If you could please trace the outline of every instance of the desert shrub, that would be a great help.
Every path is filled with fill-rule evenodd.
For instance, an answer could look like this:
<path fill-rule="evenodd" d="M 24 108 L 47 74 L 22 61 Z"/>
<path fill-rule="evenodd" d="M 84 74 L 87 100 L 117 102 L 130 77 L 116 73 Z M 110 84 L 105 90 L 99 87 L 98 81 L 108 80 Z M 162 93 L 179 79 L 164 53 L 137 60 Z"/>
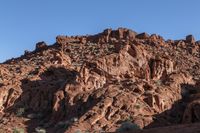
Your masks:
<path fill-rule="evenodd" d="M 92 133 L 88 130 L 83 131 L 79 129 L 74 132 L 76 133 Z M 94 133 L 96 133 L 95 130 Z"/>
<path fill-rule="evenodd" d="M 46 130 L 44 128 L 38 127 L 35 129 L 36 133 L 46 133 Z"/>
<path fill-rule="evenodd" d="M 13 131 L 13 133 L 24 133 L 24 129 L 20 128 L 14 128 Z"/>
<path fill-rule="evenodd" d="M 120 127 L 118 127 L 120 128 L 116 130 L 116 132 L 121 133 L 123 133 L 129 131 L 133 131 L 138 130 L 141 128 L 139 126 L 129 121 L 125 121 L 127 122 L 122 123 Z"/>
<path fill-rule="evenodd" d="M 74 132 L 76 133 L 81 133 L 83 132 L 79 129 Z"/>
<path fill-rule="evenodd" d="M 137 104 L 134 106 L 136 109 L 140 109 L 141 107 L 141 105 Z"/>
<path fill-rule="evenodd" d="M 162 84 L 162 80 L 159 80 L 155 81 L 155 82 L 157 86 L 161 86 Z"/>
<path fill-rule="evenodd" d="M 18 108 L 16 112 L 16 114 L 19 118 L 20 117 L 25 113 L 25 108 Z"/>
<path fill-rule="evenodd" d="M 68 129 L 68 127 L 72 124 L 68 121 L 64 122 L 60 122 L 56 124 L 56 128 L 59 128 Z"/>

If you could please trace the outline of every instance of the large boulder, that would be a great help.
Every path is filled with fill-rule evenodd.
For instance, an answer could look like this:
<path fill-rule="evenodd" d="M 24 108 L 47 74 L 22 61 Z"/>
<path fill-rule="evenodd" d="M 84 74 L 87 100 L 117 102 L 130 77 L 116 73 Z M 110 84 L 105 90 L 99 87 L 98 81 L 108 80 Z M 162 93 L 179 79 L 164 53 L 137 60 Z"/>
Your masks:
<path fill-rule="evenodd" d="M 36 49 L 34 50 L 39 51 L 45 49 L 48 47 L 46 43 L 43 41 L 42 42 L 38 42 L 36 45 Z"/>
<path fill-rule="evenodd" d="M 148 34 L 144 32 L 145 33 L 138 34 L 136 37 L 136 38 L 141 39 L 148 39 L 149 37 L 149 35 Z"/>
<path fill-rule="evenodd" d="M 189 35 L 187 36 L 186 37 L 186 42 L 191 43 L 195 43 L 195 39 L 193 35 Z"/>

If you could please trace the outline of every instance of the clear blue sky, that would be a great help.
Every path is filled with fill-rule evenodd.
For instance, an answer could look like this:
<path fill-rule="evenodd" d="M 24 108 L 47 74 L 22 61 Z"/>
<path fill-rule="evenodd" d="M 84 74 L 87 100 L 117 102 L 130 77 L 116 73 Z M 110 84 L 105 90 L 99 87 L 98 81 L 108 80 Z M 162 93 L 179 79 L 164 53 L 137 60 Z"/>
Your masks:
<path fill-rule="evenodd" d="M 130 28 L 138 32 L 156 33 L 161 35 L 166 39 L 179 39 L 183 38 L 188 34 L 193 34 L 198 39 L 200 39 L 200 13 L 199 9 L 200 5 L 200 0 L 1 0 L 0 5 L 0 62 L 12 57 L 16 57 L 23 54 L 24 50 L 33 50 L 35 47 L 35 43 L 39 41 L 44 41 L 50 44 L 54 43 L 56 35 L 73 35 L 92 34 L 100 32 L 106 28 L 110 28 L 125 27 Z"/>

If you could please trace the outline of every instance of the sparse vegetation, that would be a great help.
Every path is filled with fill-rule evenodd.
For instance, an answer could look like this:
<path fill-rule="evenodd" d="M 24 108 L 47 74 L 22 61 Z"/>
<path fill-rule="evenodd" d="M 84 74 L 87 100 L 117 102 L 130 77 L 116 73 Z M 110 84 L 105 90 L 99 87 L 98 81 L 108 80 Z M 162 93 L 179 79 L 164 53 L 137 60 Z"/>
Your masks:
<path fill-rule="evenodd" d="M 46 133 L 46 129 L 39 127 L 38 127 L 34 130 L 38 133 Z"/>
<path fill-rule="evenodd" d="M 127 122 L 122 123 L 119 129 L 116 130 L 116 132 L 121 133 L 128 132 L 126 131 L 131 131 L 140 130 L 140 127 L 137 125 L 129 121 L 125 121 Z"/>
<path fill-rule="evenodd" d="M 130 121 L 130 123 L 133 119 L 133 117 L 132 116 L 128 116 L 125 121 Z"/>
<path fill-rule="evenodd" d="M 25 133 L 24 130 L 25 129 L 19 128 L 14 128 L 13 131 L 13 133 Z"/>
<path fill-rule="evenodd" d="M 29 115 L 28 113 L 27 118 L 34 119 L 38 119 L 43 117 L 43 114 L 39 113 L 38 114 L 34 113 L 30 114 Z"/>
<path fill-rule="evenodd" d="M 84 131 L 79 129 L 74 132 L 76 133 L 103 133 L 100 131 L 95 131 L 91 132 L 88 130 L 84 130 Z"/>
<path fill-rule="evenodd" d="M 56 128 L 59 128 L 66 129 L 70 126 L 70 122 L 66 121 L 67 122 L 58 122 L 60 123 L 56 124 Z"/>
<path fill-rule="evenodd" d="M 79 129 L 74 132 L 76 133 L 84 133 Z"/>
<path fill-rule="evenodd" d="M 155 41 L 148 39 L 139 39 L 131 35 L 136 40 L 126 40 L 127 30 L 124 31 L 112 31 L 112 34 L 100 34 L 100 38 L 97 36 L 87 38 L 94 43 L 85 44 L 78 41 L 81 37 L 69 39 L 64 37 L 55 45 L 42 49 L 40 48 L 28 55 L 2 65 L 0 76 L 1 97 L 0 109 L 3 113 L 3 117 L 0 123 L 0 133 L 9 132 L 22 133 L 27 131 L 9 126 L 17 125 L 23 128 L 26 127 L 30 133 L 30 128 L 36 133 L 45 133 L 49 131 L 68 132 L 72 130 L 76 133 L 102 133 L 106 131 L 128 132 L 126 131 L 134 132 L 144 126 L 149 122 L 165 124 L 168 123 L 168 115 L 165 122 L 163 117 L 158 117 L 160 113 L 167 115 L 170 110 L 174 110 L 173 104 L 178 105 L 176 112 L 179 112 L 179 101 L 181 114 L 169 116 L 169 121 L 172 125 L 181 123 L 183 118 L 189 121 L 195 121 L 199 118 L 193 118 L 191 112 L 196 111 L 193 105 L 187 110 L 182 110 L 182 105 L 186 109 L 190 103 L 186 102 L 181 91 L 183 83 L 191 84 L 196 88 L 194 93 L 192 88 L 191 93 L 197 95 L 196 86 L 192 79 L 197 75 L 197 84 L 199 79 L 198 73 L 199 60 L 194 61 L 186 55 L 184 59 L 180 59 L 184 53 L 173 51 L 170 46 L 165 49 L 168 45 L 163 39 L 163 44 L 159 44 L 161 40 Z M 193 119 L 189 120 L 182 115 L 183 111 L 191 113 L 187 115 Z M 182 95 L 183 103 L 180 99 Z M 11 113 L 16 115 L 6 115 Z M 194 69 L 193 65 L 197 65 Z M 189 76 L 193 73 L 193 77 Z M 96 55 L 99 55 L 98 59 Z"/>
<path fill-rule="evenodd" d="M 16 116 L 21 117 L 25 112 L 25 108 L 21 107 L 22 108 L 18 108 L 16 112 Z"/>
<path fill-rule="evenodd" d="M 162 84 L 162 80 L 159 80 L 155 81 L 155 82 L 157 86 L 161 86 Z"/>
<path fill-rule="evenodd" d="M 141 105 L 137 104 L 134 106 L 136 109 L 140 109 L 141 107 Z"/>
<path fill-rule="evenodd" d="M 75 117 L 70 120 L 66 121 L 61 121 L 58 123 L 56 125 L 57 128 L 67 129 L 72 123 L 73 125 L 73 123 L 78 121 L 78 118 Z"/>

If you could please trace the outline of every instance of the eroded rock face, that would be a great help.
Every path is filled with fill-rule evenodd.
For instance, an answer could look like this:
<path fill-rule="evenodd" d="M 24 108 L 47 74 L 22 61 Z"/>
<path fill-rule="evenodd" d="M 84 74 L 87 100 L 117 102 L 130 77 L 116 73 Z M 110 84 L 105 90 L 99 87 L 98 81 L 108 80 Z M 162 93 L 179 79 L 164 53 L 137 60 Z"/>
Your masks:
<path fill-rule="evenodd" d="M 174 71 L 174 67 L 173 62 L 169 59 L 164 59 L 164 58 L 162 59 L 158 57 L 155 57 L 157 58 L 151 60 L 150 65 L 151 71 L 151 75 L 152 79 L 156 80 L 160 80 L 159 79 L 166 76 L 167 75 L 168 75 Z"/>
<path fill-rule="evenodd" d="M 62 36 L 58 36 L 54 45 L 48 46 L 43 42 L 37 43 L 35 52 L 30 52 L 19 58 L 10 60 L 0 65 L 0 119 L 0 126 L 4 132 L 13 132 L 9 129 L 17 124 L 28 132 L 34 132 L 35 128 L 39 126 L 43 127 L 49 132 L 59 132 L 74 133 L 78 130 L 83 131 L 98 131 L 115 132 L 121 125 L 125 121 L 129 121 L 137 125 L 141 128 L 147 128 L 163 126 L 167 126 L 184 123 L 193 123 L 199 121 L 199 99 L 198 82 L 200 71 L 198 70 L 199 64 L 198 46 L 190 45 L 195 41 L 190 36 L 184 41 L 166 41 L 159 35 L 149 35 L 145 33 L 139 34 L 131 30 L 123 28 L 116 29 L 118 30 L 106 29 L 102 33 L 92 36 L 78 36 L 72 37 Z M 26 123 L 27 117 L 31 119 Z M 17 117 L 20 113 L 22 117 Z"/>
<path fill-rule="evenodd" d="M 195 43 L 195 39 L 193 35 L 189 35 L 187 36 L 186 37 L 186 42 L 191 43 Z"/>
<path fill-rule="evenodd" d="M 36 45 L 36 51 L 42 50 L 46 48 L 47 48 L 47 44 L 44 42 L 38 42 Z"/>
<path fill-rule="evenodd" d="M 139 39 L 148 39 L 149 37 L 150 36 L 146 33 L 140 33 L 142 34 L 138 34 L 136 37 Z"/>
<path fill-rule="evenodd" d="M 105 32 L 96 35 L 94 36 L 90 36 L 88 37 L 88 41 L 99 43 L 109 43 L 114 41 L 112 40 L 129 40 L 133 41 L 134 40 L 136 35 L 137 35 L 137 33 L 129 29 L 123 28 L 118 28 L 117 30 L 107 29 L 103 31 Z"/>

